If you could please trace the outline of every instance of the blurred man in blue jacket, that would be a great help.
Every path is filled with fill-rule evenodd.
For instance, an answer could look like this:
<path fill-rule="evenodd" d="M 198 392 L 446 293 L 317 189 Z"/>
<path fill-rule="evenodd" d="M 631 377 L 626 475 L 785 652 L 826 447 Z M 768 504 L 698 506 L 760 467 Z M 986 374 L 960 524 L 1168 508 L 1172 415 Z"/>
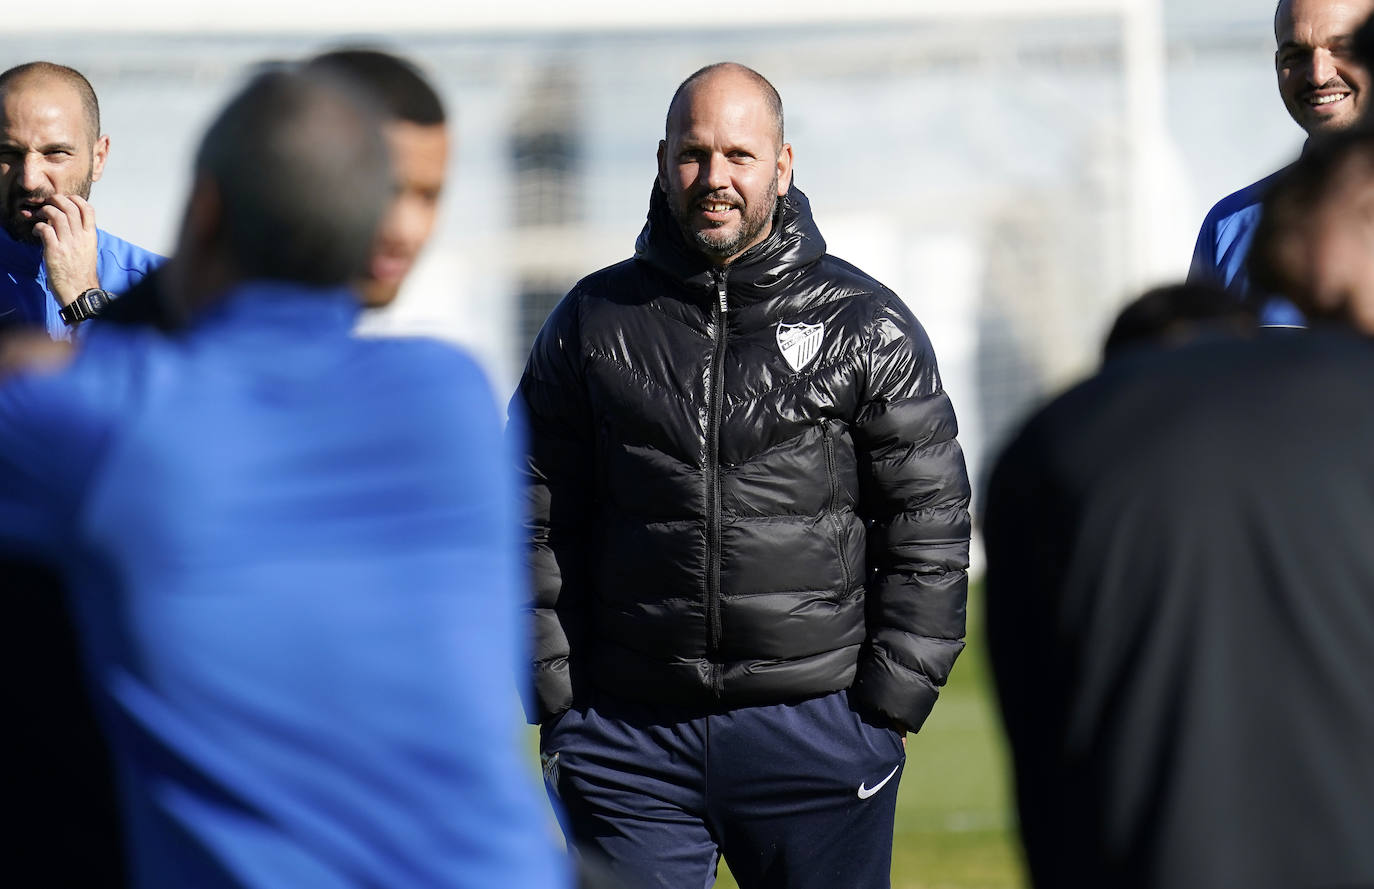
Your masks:
<path fill-rule="evenodd" d="M 70 591 L 84 655 L 119 774 L 133 884 L 142 887 L 555 887 L 569 884 L 568 866 L 554 850 L 524 765 L 513 689 L 524 661 L 516 630 L 519 594 L 516 498 L 490 388 L 470 358 L 435 342 L 356 339 L 350 331 L 360 303 L 349 284 L 364 277 L 394 182 L 380 118 L 338 82 L 322 75 L 278 72 L 258 77 L 222 113 L 202 142 L 178 248 L 163 285 L 192 323 L 175 340 L 148 329 L 96 327 L 65 367 L 18 375 L 0 387 L 0 548 L 56 563 Z"/>
<path fill-rule="evenodd" d="M 54 339 L 66 339 L 74 326 L 100 313 L 115 294 L 124 292 L 163 261 L 161 257 L 97 228 L 94 209 L 88 201 L 92 184 L 101 178 L 110 147 L 109 135 L 101 135 L 98 102 L 90 83 L 75 69 L 46 62 L 30 62 L 0 73 L 0 327 L 33 326 L 44 328 Z"/>
<path fill-rule="evenodd" d="M 11 771 L 3 789 L 11 811 L 24 813 L 9 835 L 20 855 L 9 863 L 41 862 L 50 885 L 122 886 L 123 867 L 121 832 L 105 742 L 91 718 L 87 689 L 79 668 L 63 588 L 48 567 L 29 560 L 0 558 L 0 577 L 4 577 L 13 632 L 1 647 L 0 671 L 36 678 L 31 682 L 10 682 L 0 703 L 10 720 L 0 754 L 25 766 Z M 441 99 L 420 70 L 407 60 L 373 49 L 359 47 L 334 50 L 307 61 L 307 68 L 344 79 L 379 102 L 387 121 L 382 128 L 390 150 L 396 190 L 377 232 L 369 274 L 357 286 L 366 306 L 389 302 L 432 231 L 446 172 L 449 140 L 446 113 Z M 100 313 L 97 323 L 124 323 L 176 330 L 185 324 L 180 308 L 167 302 L 154 272 Z M 50 341 L 41 326 L 0 336 L 0 365 L 18 353 L 61 354 L 67 342 Z"/>

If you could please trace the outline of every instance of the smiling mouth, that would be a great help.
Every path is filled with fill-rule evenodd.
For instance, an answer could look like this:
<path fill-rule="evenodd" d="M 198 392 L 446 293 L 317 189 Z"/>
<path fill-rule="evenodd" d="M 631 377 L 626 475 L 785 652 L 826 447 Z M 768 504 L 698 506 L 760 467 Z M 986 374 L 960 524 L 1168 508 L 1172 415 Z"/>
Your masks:
<path fill-rule="evenodd" d="M 1337 93 L 1320 95 L 1312 94 L 1304 98 L 1307 104 L 1314 107 L 1325 107 L 1339 102 L 1349 97 L 1350 92 L 1341 92 Z"/>

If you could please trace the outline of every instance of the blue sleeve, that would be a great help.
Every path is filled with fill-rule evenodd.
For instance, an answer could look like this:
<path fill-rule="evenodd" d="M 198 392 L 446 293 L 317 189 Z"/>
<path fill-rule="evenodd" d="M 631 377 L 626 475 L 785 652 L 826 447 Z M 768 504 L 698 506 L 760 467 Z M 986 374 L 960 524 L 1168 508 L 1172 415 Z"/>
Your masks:
<path fill-rule="evenodd" d="M 137 284 L 148 274 L 166 261 L 164 257 L 101 231 L 98 273 L 102 288 L 117 295 L 123 294 Z"/>
<path fill-rule="evenodd" d="M 1188 284 L 1222 284 L 1222 277 L 1219 272 L 1216 254 L 1215 207 L 1203 221 L 1198 234 L 1186 279 Z"/>
<path fill-rule="evenodd" d="M 20 374 L 0 381 L 0 551 L 43 559 L 58 558 L 64 541 L 70 536 L 82 492 L 99 449 L 101 436 L 98 419 L 80 408 L 80 389 L 69 370 Z"/>

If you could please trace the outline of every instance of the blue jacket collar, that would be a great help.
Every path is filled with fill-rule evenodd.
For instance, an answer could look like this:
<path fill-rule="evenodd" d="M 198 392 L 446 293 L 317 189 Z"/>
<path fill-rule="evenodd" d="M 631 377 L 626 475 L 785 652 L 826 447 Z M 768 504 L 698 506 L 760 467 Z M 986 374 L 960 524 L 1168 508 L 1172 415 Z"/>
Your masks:
<path fill-rule="evenodd" d="M 2 227 L 0 227 L 0 255 L 7 270 L 35 274 L 42 262 L 43 254 L 41 245 L 22 242 L 16 239 Z"/>
<path fill-rule="evenodd" d="M 308 329 L 330 330 L 335 329 L 351 330 L 361 308 L 354 290 L 344 286 L 330 287 L 310 286 L 292 282 L 259 279 L 241 282 L 231 287 L 209 307 L 193 325 L 268 327 L 284 326 L 293 330 Z"/>

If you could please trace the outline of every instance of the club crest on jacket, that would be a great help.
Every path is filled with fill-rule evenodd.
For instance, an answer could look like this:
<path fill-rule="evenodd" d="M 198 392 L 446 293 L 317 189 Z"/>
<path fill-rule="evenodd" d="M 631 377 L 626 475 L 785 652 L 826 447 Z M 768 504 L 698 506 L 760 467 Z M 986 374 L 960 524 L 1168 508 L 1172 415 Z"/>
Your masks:
<path fill-rule="evenodd" d="M 824 334 L 824 324 L 780 324 L 776 330 L 777 343 L 784 358 L 794 371 L 800 371 L 813 360 L 819 350 Z"/>

